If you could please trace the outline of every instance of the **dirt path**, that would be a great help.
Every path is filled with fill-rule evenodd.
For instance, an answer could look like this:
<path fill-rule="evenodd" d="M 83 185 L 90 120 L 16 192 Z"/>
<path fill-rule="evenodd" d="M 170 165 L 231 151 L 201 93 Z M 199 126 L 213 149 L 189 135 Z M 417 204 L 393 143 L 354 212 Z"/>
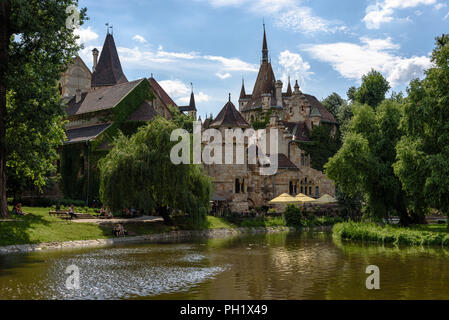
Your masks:
<path fill-rule="evenodd" d="M 119 224 L 140 223 L 145 223 L 162 222 L 163 218 L 156 216 L 142 216 L 142 217 L 127 219 L 116 218 L 112 219 L 77 219 L 71 220 L 72 222 L 77 223 L 92 223 L 101 225 L 106 224 L 116 224 L 121 223 Z"/>

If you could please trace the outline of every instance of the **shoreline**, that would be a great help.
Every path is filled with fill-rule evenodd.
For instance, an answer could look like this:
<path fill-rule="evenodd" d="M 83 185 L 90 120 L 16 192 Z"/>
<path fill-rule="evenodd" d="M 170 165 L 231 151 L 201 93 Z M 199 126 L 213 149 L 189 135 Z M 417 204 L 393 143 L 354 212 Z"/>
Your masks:
<path fill-rule="evenodd" d="M 215 229 L 201 230 L 189 230 L 173 231 L 164 233 L 136 236 L 116 238 L 99 239 L 93 240 L 78 240 L 62 242 L 51 242 L 36 244 L 12 245 L 0 247 L 0 255 L 19 253 L 24 253 L 67 249 L 92 248 L 108 247 L 116 245 L 140 243 L 155 243 L 163 241 L 184 240 L 188 240 L 198 238 L 208 239 L 252 234 L 275 233 L 305 231 L 332 231 L 332 226 L 322 226 L 320 227 L 309 227 L 305 228 L 283 227 L 250 228 Z"/>

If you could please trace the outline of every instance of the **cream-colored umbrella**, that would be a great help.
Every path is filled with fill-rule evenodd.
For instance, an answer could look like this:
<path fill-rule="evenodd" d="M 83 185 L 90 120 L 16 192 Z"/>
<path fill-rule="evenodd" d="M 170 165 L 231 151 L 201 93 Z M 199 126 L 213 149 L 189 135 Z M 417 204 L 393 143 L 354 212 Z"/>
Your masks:
<path fill-rule="evenodd" d="M 320 205 L 333 204 L 338 203 L 338 200 L 337 200 L 333 197 L 328 194 L 325 194 L 320 198 L 312 202 L 315 204 L 322 204 Z"/>
<path fill-rule="evenodd" d="M 310 203 L 315 201 L 316 200 L 312 198 L 305 195 L 301 193 L 299 194 L 295 197 L 296 202 L 303 203 Z"/>
<path fill-rule="evenodd" d="M 293 197 L 286 193 L 283 194 L 273 199 L 268 203 L 273 204 L 287 204 L 291 203 L 292 204 L 297 202 L 297 200 Z"/>

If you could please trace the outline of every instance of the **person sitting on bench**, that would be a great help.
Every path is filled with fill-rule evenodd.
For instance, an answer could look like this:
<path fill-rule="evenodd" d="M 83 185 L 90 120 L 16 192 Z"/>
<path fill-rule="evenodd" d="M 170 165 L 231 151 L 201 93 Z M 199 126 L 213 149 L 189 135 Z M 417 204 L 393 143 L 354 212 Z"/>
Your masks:
<path fill-rule="evenodd" d="M 74 205 L 72 204 L 69 208 L 68 212 L 67 213 L 69 216 L 71 221 L 74 217 L 76 220 L 77 216 L 75 213 Z"/>
<path fill-rule="evenodd" d="M 19 203 L 15 205 L 12 212 L 13 215 L 21 215 L 21 216 L 25 215 L 22 210 L 22 205 L 23 204 Z"/>
<path fill-rule="evenodd" d="M 115 225 L 112 232 L 114 236 L 118 237 L 122 236 L 126 236 L 128 233 L 121 224 L 116 224 L 118 225 Z"/>

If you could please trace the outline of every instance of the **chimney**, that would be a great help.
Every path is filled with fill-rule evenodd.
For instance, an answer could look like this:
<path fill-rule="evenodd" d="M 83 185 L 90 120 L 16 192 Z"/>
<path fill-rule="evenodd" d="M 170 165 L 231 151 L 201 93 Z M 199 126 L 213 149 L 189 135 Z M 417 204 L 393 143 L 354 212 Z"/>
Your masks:
<path fill-rule="evenodd" d="M 78 103 L 81 101 L 81 89 L 77 89 L 76 91 L 75 102 Z"/>
<path fill-rule="evenodd" d="M 93 59 L 93 66 L 92 71 L 95 72 L 97 67 L 98 62 L 98 58 L 99 52 L 95 47 L 92 51 Z"/>
<path fill-rule="evenodd" d="M 276 103 L 278 107 L 282 107 L 283 106 L 282 95 L 282 89 L 283 85 L 282 81 L 278 80 L 275 85 L 276 89 Z"/>

